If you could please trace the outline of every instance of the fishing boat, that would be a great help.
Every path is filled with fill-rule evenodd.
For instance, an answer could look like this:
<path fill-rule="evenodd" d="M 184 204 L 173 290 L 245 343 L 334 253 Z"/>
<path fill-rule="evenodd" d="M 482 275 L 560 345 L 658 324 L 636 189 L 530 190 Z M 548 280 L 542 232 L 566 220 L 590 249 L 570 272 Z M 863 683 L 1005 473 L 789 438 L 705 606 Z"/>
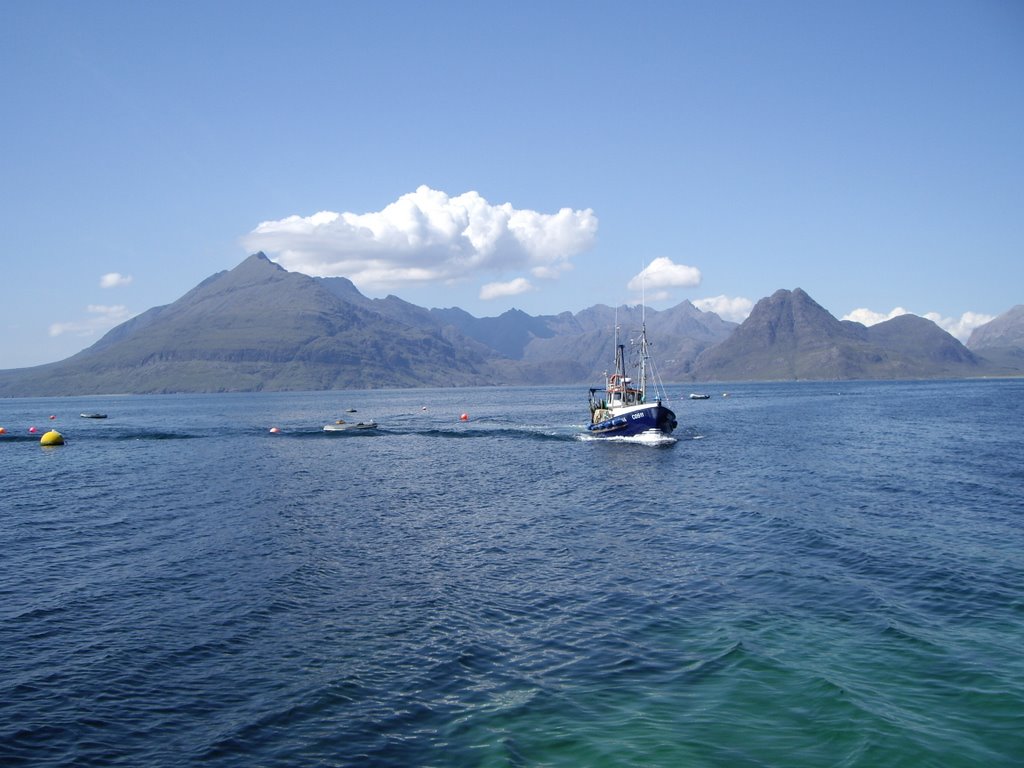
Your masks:
<path fill-rule="evenodd" d="M 108 415 L 104 413 L 84 412 L 80 414 L 80 418 L 99 419 L 106 419 Z"/>
<path fill-rule="evenodd" d="M 589 398 L 591 422 L 587 427 L 588 434 L 597 437 L 628 437 L 648 434 L 656 436 L 668 436 L 678 426 L 674 412 L 665 406 L 655 384 L 648 382 L 650 361 L 646 327 L 643 322 L 638 345 L 636 362 L 629 367 L 635 371 L 635 378 L 627 375 L 625 345 L 618 343 L 618 329 L 616 327 L 614 371 L 605 375 L 605 388 L 591 388 Z M 649 397 L 649 388 L 654 397 Z"/>

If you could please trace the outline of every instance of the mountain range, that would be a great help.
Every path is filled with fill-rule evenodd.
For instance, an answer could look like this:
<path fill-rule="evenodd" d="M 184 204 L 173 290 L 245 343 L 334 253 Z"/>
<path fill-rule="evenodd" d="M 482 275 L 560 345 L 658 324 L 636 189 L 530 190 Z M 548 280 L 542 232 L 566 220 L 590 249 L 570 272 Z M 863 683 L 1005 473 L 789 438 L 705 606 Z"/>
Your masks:
<path fill-rule="evenodd" d="M 0 397 L 89 394 L 398 388 L 402 387 L 595 383 L 610 364 L 616 327 L 622 341 L 646 323 L 659 378 L 666 381 L 713 381 L 783 379 L 865 379 L 956 377 L 1024 374 L 1024 305 L 976 330 L 968 348 L 930 321 L 909 314 L 869 327 L 835 318 L 800 289 L 779 291 L 759 302 L 741 326 L 685 302 L 667 310 L 597 305 L 579 312 L 535 317 L 514 309 L 494 318 L 477 318 L 458 308 L 424 309 L 396 297 L 368 299 L 346 278 L 316 278 L 286 271 L 259 252 L 232 269 L 209 277 L 172 304 L 153 308 L 114 328 L 92 346 L 61 362 L 0 372 Z"/>

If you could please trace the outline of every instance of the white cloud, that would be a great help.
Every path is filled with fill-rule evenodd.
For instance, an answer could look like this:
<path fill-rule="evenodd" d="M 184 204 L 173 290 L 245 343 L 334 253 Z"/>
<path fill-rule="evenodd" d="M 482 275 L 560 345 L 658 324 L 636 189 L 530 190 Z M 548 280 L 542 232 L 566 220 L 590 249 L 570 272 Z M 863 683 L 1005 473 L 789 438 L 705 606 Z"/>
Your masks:
<path fill-rule="evenodd" d="M 695 300 L 691 302 L 700 310 L 713 312 L 723 319 L 735 322 L 741 322 L 748 317 L 754 305 L 751 300 L 741 297 L 728 297 L 724 295 Z"/>
<path fill-rule="evenodd" d="M 694 267 L 674 263 L 669 257 L 659 257 L 652 260 L 650 264 L 630 280 L 627 286 L 630 291 L 639 291 L 649 289 L 655 290 L 676 287 L 694 287 L 700 284 L 701 280 L 700 270 Z"/>
<path fill-rule="evenodd" d="M 115 272 L 111 272 L 101 276 L 99 285 L 103 288 L 109 288 L 126 285 L 130 284 L 133 280 L 132 276 L 122 274 Z"/>
<path fill-rule="evenodd" d="M 887 314 L 878 312 L 865 308 L 857 308 L 841 318 L 843 320 L 857 322 L 867 326 L 874 325 L 894 318 L 902 315 L 909 314 L 908 310 L 901 307 L 896 307 Z"/>
<path fill-rule="evenodd" d="M 933 322 L 941 328 L 962 342 L 966 342 L 974 328 L 993 320 L 994 316 L 969 311 L 962 314 L 960 318 L 946 318 L 935 312 L 924 313 L 921 316 Z M 910 312 L 902 307 L 896 307 L 887 314 L 877 312 L 864 308 L 858 308 L 843 317 L 842 320 L 850 320 L 870 326 Z"/>
<path fill-rule="evenodd" d="M 517 278 L 511 281 L 489 283 L 481 287 L 479 295 L 480 299 L 487 300 L 509 296 L 517 295 L 534 289 L 529 281 L 524 278 Z"/>
<path fill-rule="evenodd" d="M 514 209 L 510 203 L 493 205 L 473 190 L 451 198 L 443 192 L 421 185 L 415 192 L 404 195 L 380 211 L 360 214 L 323 211 L 305 217 L 294 215 L 279 220 L 262 222 L 242 240 L 249 250 L 262 250 L 287 269 L 315 276 L 346 276 L 362 289 L 373 291 L 419 282 L 448 281 L 527 268 L 535 277 L 553 278 L 571 268 L 570 259 L 593 245 L 599 220 L 591 209 L 582 210 L 562 209 L 553 214 Z"/>
<path fill-rule="evenodd" d="M 648 303 L 662 302 L 670 300 L 672 298 L 672 294 L 666 290 L 656 290 L 654 291 L 644 290 L 642 299 Z"/>
<path fill-rule="evenodd" d="M 106 331 L 127 320 L 134 315 L 124 305 L 117 305 L 109 306 L 103 305 L 88 305 L 85 310 L 93 316 L 83 320 L 54 323 L 50 325 L 49 335 L 54 337 L 66 334 L 73 334 L 79 336 L 90 336 Z"/>
<path fill-rule="evenodd" d="M 951 318 L 945 318 L 934 312 L 928 312 L 922 316 L 933 321 L 940 327 L 965 344 L 974 328 L 994 320 L 995 316 L 967 311 L 959 319 Z"/>

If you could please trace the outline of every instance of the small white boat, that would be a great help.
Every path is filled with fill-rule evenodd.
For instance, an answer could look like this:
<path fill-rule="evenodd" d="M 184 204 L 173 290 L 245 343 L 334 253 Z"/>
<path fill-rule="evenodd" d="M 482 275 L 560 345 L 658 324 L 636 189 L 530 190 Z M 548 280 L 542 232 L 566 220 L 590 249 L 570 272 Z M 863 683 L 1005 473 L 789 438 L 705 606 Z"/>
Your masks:
<path fill-rule="evenodd" d="M 378 426 L 375 421 L 363 422 L 347 422 L 343 420 L 338 420 L 332 424 L 328 424 L 323 427 L 323 431 L 328 432 L 335 432 L 359 430 L 376 429 Z"/>
<path fill-rule="evenodd" d="M 80 418 L 99 419 L 103 419 L 107 418 L 107 414 L 103 413 L 88 413 L 84 412 L 80 414 Z"/>
<path fill-rule="evenodd" d="M 710 395 L 705 393 L 691 393 L 688 397 L 692 400 L 703 400 L 710 399 Z"/>

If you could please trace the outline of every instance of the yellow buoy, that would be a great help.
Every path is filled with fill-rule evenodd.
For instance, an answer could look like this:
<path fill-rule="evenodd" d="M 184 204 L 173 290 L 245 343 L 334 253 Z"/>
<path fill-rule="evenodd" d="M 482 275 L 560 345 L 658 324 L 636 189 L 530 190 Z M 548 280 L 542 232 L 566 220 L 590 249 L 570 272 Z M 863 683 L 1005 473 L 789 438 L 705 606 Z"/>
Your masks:
<path fill-rule="evenodd" d="M 43 434 L 40 440 L 40 445 L 45 446 L 55 446 L 64 444 L 64 438 L 57 430 L 51 430 Z"/>

